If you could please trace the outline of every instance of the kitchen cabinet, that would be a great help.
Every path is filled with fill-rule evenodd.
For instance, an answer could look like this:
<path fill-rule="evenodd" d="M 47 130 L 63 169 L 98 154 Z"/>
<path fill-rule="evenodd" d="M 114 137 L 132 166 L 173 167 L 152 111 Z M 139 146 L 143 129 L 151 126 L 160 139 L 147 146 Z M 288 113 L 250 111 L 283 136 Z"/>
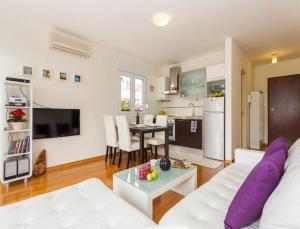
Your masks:
<path fill-rule="evenodd" d="M 166 100 L 167 99 L 165 94 L 164 92 L 169 90 L 170 86 L 170 81 L 169 77 L 166 77 L 162 76 L 164 77 L 159 77 L 157 80 L 157 86 L 156 95 L 156 99 L 162 101 L 162 100 Z"/>
<path fill-rule="evenodd" d="M 208 82 L 207 83 L 207 95 L 211 95 L 216 92 L 221 92 L 225 94 L 225 80 L 223 79 L 224 80 L 219 80 Z"/>
<path fill-rule="evenodd" d="M 207 82 L 215 81 L 225 79 L 225 64 L 223 63 L 221 64 L 220 64 L 209 66 L 206 69 L 206 76 Z"/>
<path fill-rule="evenodd" d="M 180 87 L 180 93 L 182 97 L 186 97 L 195 98 L 206 96 L 206 72 L 205 68 L 201 68 L 203 69 L 199 69 L 187 72 L 182 73 L 179 78 Z"/>
<path fill-rule="evenodd" d="M 180 119 L 176 119 L 175 122 L 175 143 L 173 144 L 178 145 L 193 148 L 202 149 L 202 120 L 194 120 Z M 197 122 L 196 128 L 197 127 L 195 132 L 191 132 L 191 124 L 192 120 Z"/>

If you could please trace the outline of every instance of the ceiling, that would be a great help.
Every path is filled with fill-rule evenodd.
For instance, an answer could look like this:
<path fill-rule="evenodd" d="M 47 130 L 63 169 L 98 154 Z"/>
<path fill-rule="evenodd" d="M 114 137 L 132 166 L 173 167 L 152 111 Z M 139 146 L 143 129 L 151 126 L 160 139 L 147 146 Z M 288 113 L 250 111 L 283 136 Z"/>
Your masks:
<path fill-rule="evenodd" d="M 31 20 L 103 45 L 144 59 L 153 63 L 162 64 L 171 64 L 219 50 L 224 49 L 224 39 L 229 36 L 233 37 L 239 45 L 255 64 L 270 62 L 270 56 L 272 52 L 277 52 L 279 61 L 300 56 L 300 0 L 294 0 L 169 0 L 33 0 L 0 0 L 0 12 L 15 14 L 27 20 Z M 168 26 L 161 28 L 154 27 L 151 22 L 152 15 L 158 12 L 168 12 L 172 17 Z"/>

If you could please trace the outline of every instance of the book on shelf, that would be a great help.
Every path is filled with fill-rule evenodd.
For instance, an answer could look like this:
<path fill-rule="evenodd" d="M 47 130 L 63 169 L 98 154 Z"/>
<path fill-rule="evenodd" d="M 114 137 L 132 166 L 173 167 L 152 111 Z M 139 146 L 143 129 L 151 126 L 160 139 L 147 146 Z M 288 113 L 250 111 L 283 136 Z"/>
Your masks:
<path fill-rule="evenodd" d="M 7 152 L 8 155 L 12 154 L 14 146 L 14 141 L 12 141 L 11 143 L 10 141 L 9 149 L 8 150 L 8 154 Z"/>
<path fill-rule="evenodd" d="M 14 147 L 12 153 L 15 154 L 17 153 L 18 145 L 19 145 L 19 141 L 17 141 L 14 143 Z"/>
<path fill-rule="evenodd" d="M 23 138 L 15 141 L 11 141 L 9 145 L 9 148 L 7 154 L 10 155 L 21 154 L 28 153 L 30 150 L 30 136 L 27 136 Z"/>

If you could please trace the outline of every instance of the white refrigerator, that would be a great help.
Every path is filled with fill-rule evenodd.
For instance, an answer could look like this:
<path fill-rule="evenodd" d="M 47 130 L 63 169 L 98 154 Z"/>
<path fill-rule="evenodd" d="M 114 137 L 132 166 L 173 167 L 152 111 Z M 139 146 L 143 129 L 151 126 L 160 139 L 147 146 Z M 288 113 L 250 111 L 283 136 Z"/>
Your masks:
<path fill-rule="evenodd" d="M 264 114 L 264 104 L 263 93 L 259 91 L 251 91 L 249 94 L 248 100 L 249 104 L 249 124 L 250 128 L 249 141 L 249 145 L 251 149 L 255 149 L 260 150 L 262 145 L 263 139 L 263 133 L 264 127 L 263 129 L 264 122 L 263 124 Z"/>
<path fill-rule="evenodd" d="M 204 103 L 204 112 L 202 132 L 203 138 L 203 145 L 204 157 L 220 160 L 224 160 L 224 122 L 224 97 L 208 97 L 210 98 L 205 98 Z"/>

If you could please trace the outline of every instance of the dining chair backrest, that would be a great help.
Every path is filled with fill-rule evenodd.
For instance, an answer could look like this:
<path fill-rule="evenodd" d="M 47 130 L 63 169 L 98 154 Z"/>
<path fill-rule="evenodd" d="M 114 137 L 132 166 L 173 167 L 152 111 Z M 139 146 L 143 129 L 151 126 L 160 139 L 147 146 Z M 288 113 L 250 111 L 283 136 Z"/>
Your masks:
<path fill-rule="evenodd" d="M 156 120 L 156 125 L 159 126 L 165 126 L 163 127 L 167 126 L 167 115 L 157 115 Z M 155 133 L 155 138 L 165 139 L 165 132 L 161 131 L 163 132 L 159 132 Z"/>
<path fill-rule="evenodd" d="M 130 151 L 131 143 L 131 137 L 129 128 L 129 124 L 126 116 L 122 115 L 118 115 L 117 117 L 116 115 L 116 120 L 118 132 L 119 142 L 119 147 L 121 150 Z"/>
<path fill-rule="evenodd" d="M 109 115 L 105 116 L 104 117 L 104 125 L 105 129 L 106 143 L 107 146 L 116 147 L 118 147 L 118 140 L 116 128 L 115 121 L 113 116 L 107 116 Z"/>
<path fill-rule="evenodd" d="M 149 125 L 153 124 L 153 115 L 144 115 L 144 123 L 145 125 Z"/>

